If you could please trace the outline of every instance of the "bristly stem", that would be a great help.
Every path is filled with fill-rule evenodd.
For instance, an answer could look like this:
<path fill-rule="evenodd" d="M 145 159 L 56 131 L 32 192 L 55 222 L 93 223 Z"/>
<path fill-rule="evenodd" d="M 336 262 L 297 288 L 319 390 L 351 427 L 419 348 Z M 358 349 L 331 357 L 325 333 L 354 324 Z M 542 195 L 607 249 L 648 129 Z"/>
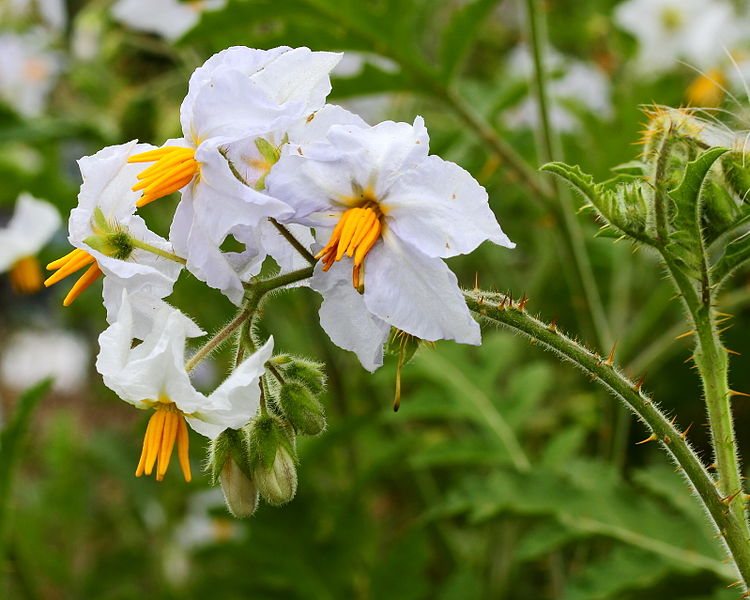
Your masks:
<path fill-rule="evenodd" d="M 686 441 L 687 431 L 679 431 L 650 398 L 641 391 L 641 385 L 626 378 L 610 361 L 598 356 L 560 332 L 557 328 L 532 317 L 502 294 L 480 291 L 464 292 L 469 308 L 486 321 L 505 326 L 537 342 L 563 359 L 571 362 L 585 372 L 627 406 L 646 426 L 652 434 L 650 439 L 659 442 L 681 468 L 710 517 L 713 524 L 725 543 L 741 576 L 744 591 L 750 581 L 750 547 L 744 519 L 736 519 L 736 513 L 728 508 L 728 499 L 717 490 L 714 481 L 699 458 Z"/>
<path fill-rule="evenodd" d="M 189 372 L 201 361 L 228 340 L 235 331 L 253 317 L 265 295 L 272 290 L 312 277 L 313 267 L 311 266 L 306 268 L 286 273 L 267 279 L 245 284 L 248 289 L 243 306 L 235 318 L 217 333 L 196 352 L 185 364 L 185 369 Z"/>

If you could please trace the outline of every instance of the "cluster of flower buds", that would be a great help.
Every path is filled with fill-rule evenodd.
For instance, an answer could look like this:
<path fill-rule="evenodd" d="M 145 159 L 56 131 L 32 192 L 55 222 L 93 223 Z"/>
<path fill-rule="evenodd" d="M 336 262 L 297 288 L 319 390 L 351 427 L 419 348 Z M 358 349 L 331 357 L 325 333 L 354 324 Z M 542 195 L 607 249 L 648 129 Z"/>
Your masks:
<path fill-rule="evenodd" d="M 456 278 L 442 259 L 471 252 L 485 240 L 513 248 L 491 211 L 485 189 L 464 169 L 429 153 L 429 138 L 421 116 L 412 124 L 387 121 L 370 127 L 357 115 L 325 101 L 331 89 L 329 74 L 342 55 L 283 46 L 266 51 L 234 46 L 215 55 L 193 73 L 180 113 L 183 136 L 157 147 L 135 141 L 106 148 L 79 161 L 83 178 L 78 205 L 70 216 L 68 238 L 74 250 L 47 266 L 56 272 L 45 282 L 48 286 L 85 269 L 64 300 L 66 306 L 103 274 L 108 327 L 101 337 L 97 367 L 106 385 L 137 408 L 152 410 L 136 475 L 155 473 L 163 479 L 175 444 L 185 479 L 190 479 L 187 424 L 213 441 L 210 464 L 214 480 L 222 483 L 231 510 L 239 516 L 253 513 L 259 492 L 271 505 L 289 501 L 296 491 L 295 435 L 318 435 L 326 426 L 320 395 L 325 385 L 320 365 L 290 355 L 273 356 L 273 339 L 257 340 L 252 323 L 263 295 L 276 288 L 307 284 L 323 296 L 319 322 L 335 344 L 356 354 L 364 368 L 373 371 L 383 364 L 384 347 L 393 327 L 414 340 L 451 339 L 461 343 L 480 344 L 480 330 L 467 307 Z M 238 316 L 186 362 L 185 339 L 204 334 L 187 315 L 165 302 L 180 274 L 186 271 L 241 308 Z M 213 348 L 234 337 L 240 346 L 234 370 L 214 392 L 206 396 L 193 388 L 189 373 Z M 167 240 L 149 230 L 142 216 L 150 203 L 178 191 L 180 195 Z M 269 279 L 256 278 L 268 256 L 278 265 L 278 275 Z M 221 246 L 230 235 L 244 247 L 240 252 L 226 252 Z"/>

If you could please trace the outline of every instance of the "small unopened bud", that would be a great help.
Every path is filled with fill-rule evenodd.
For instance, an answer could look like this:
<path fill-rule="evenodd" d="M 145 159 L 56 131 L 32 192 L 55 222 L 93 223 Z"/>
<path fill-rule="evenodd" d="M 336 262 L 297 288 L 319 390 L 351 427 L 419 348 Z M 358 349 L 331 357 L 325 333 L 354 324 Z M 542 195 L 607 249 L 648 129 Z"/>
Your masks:
<path fill-rule="evenodd" d="M 227 508 L 232 515 L 237 518 L 246 518 L 252 515 L 258 507 L 259 495 L 257 486 L 243 471 L 233 459 L 229 458 L 225 462 L 219 476 L 221 487 L 225 500 Z"/>
<path fill-rule="evenodd" d="M 298 381 L 287 381 L 281 388 L 279 394 L 279 404 L 284 414 L 296 431 L 303 434 L 313 436 L 322 432 L 326 426 L 325 410 L 320 402 L 304 384 Z"/>
<path fill-rule="evenodd" d="M 295 379 L 301 382 L 315 395 L 319 395 L 325 391 L 326 383 L 326 378 L 322 364 L 297 357 L 290 357 L 283 355 L 284 361 L 279 365 L 282 366 L 285 377 L 291 379 Z M 277 357 L 273 357 L 275 362 Z"/>
<path fill-rule="evenodd" d="M 295 496 L 297 484 L 297 477 L 294 452 L 292 442 L 283 425 L 276 417 L 269 415 L 259 415 L 246 432 L 248 436 L 248 450 L 249 460 L 252 467 L 252 478 L 256 485 L 260 494 L 269 504 L 278 505 L 288 502 Z"/>

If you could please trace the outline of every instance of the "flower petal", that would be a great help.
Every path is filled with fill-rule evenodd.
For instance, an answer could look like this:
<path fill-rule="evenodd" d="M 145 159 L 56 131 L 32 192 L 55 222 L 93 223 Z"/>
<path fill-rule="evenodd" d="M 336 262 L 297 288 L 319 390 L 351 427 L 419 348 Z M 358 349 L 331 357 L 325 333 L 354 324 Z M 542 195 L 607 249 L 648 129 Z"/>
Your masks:
<path fill-rule="evenodd" d="M 351 265 L 341 262 L 333 265 L 329 271 L 323 273 L 321 262 L 316 266 L 314 275 L 310 283 L 311 288 L 321 293 L 324 299 L 319 312 L 320 324 L 330 338 L 337 346 L 355 353 L 363 367 L 372 372 L 383 365 L 383 348 L 390 331 L 390 326 L 372 313 L 366 306 L 363 297 L 351 285 Z"/>
<path fill-rule="evenodd" d="M 7 270 L 17 260 L 26 256 L 36 255 L 49 240 L 60 226 L 61 219 L 56 209 L 50 203 L 35 198 L 27 193 L 22 193 L 18 198 L 13 215 L 5 229 L 0 230 L 0 272 Z"/>
<path fill-rule="evenodd" d="M 388 196 L 381 204 L 391 231 L 429 256 L 443 258 L 469 253 L 485 240 L 490 240 L 500 245 L 511 248 L 515 246 L 503 232 L 489 206 L 486 190 L 466 171 L 454 163 L 445 161 L 437 156 L 429 156 L 419 166 L 404 173 L 393 185 Z"/>
<path fill-rule="evenodd" d="M 369 253 L 364 264 L 364 301 L 370 312 L 399 329 L 425 340 L 452 339 L 458 342 L 476 345 L 481 343 L 480 327 L 472 318 L 457 283 L 457 279 L 440 258 L 429 257 L 385 230 L 382 239 Z"/>

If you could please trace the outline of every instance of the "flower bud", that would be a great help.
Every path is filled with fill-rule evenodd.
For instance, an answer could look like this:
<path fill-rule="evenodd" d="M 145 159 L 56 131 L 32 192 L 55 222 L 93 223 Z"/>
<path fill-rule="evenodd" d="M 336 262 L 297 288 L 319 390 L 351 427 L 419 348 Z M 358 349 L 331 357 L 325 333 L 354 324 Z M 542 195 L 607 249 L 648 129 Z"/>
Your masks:
<path fill-rule="evenodd" d="M 254 421 L 250 427 L 245 429 L 248 439 L 248 456 L 252 471 L 252 478 L 261 495 L 269 504 L 276 505 L 284 504 L 292 499 L 296 493 L 297 479 L 294 450 L 292 446 L 292 441 L 278 418 L 270 415 L 260 415 Z"/>
<path fill-rule="evenodd" d="M 128 259 L 134 250 L 135 246 L 131 237 L 127 231 L 121 225 L 109 223 L 106 219 L 100 207 L 96 207 L 93 214 L 91 224 L 94 234 L 84 239 L 83 242 L 93 249 L 107 256 L 122 260 Z"/>
<path fill-rule="evenodd" d="M 259 495 L 257 486 L 243 471 L 233 458 L 228 458 L 225 462 L 219 476 L 221 486 L 227 508 L 232 515 L 237 518 L 246 518 L 252 515 L 258 507 Z"/>
<path fill-rule="evenodd" d="M 318 395 L 325 391 L 326 383 L 326 378 L 322 364 L 293 356 L 282 355 L 278 357 L 274 357 L 274 362 L 278 358 L 283 358 L 283 362 L 279 363 L 286 377 L 290 379 L 295 379 L 301 382 L 311 391 L 313 395 Z"/>
<path fill-rule="evenodd" d="M 307 435 L 315 436 L 322 432 L 326 426 L 325 410 L 320 402 L 304 384 L 298 381 L 287 381 L 281 388 L 279 394 L 279 404 L 284 414 L 297 432 Z"/>

